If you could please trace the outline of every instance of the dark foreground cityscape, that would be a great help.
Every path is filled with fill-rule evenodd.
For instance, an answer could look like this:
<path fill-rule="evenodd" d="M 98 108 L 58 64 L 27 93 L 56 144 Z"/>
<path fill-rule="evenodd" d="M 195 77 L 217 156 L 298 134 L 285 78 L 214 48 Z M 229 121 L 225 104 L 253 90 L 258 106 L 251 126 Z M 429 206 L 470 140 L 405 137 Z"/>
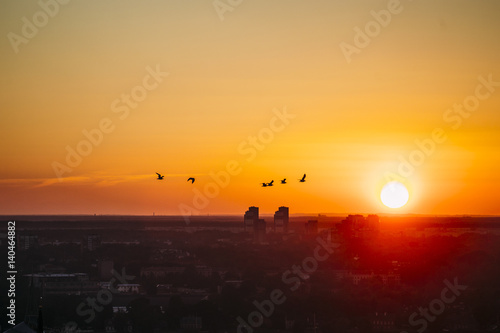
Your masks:
<path fill-rule="evenodd" d="M 259 207 L 250 207 L 244 216 L 194 216 L 189 218 L 164 216 L 20 216 L 15 218 L 16 244 L 15 328 L 7 315 L 1 318 L 2 332 L 39 332 L 42 325 L 44 332 L 423 332 L 498 332 L 500 319 L 500 219 L 495 217 L 406 217 L 369 215 L 325 216 L 290 216 L 288 207 L 280 207 L 273 216 L 259 216 Z M 2 250 L 6 248 L 8 233 L 1 233 Z M 9 279 L 3 278 L 1 290 L 9 291 Z M 10 307 L 2 296 L 4 309 Z"/>

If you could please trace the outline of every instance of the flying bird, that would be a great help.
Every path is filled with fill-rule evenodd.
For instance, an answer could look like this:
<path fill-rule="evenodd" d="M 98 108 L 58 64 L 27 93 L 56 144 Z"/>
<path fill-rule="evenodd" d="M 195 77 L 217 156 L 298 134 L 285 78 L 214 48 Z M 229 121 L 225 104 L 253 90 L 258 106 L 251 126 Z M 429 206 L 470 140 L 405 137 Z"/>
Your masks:
<path fill-rule="evenodd" d="M 195 178 L 191 177 L 190 178 L 189 177 L 187 181 L 191 181 L 193 184 L 195 182 Z"/>
<path fill-rule="evenodd" d="M 299 179 L 299 182 L 305 182 L 306 175 L 305 173 L 301 179 Z"/>
<path fill-rule="evenodd" d="M 164 178 L 164 176 L 159 173 L 155 173 L 158 175 L 157 180 L 163 180 Z"/>
<path fill-rule="evenodd" d="M 286 178 L 282 180 L 281 179 L 281 184 L 286 184 Z"/>
<path fill-rule="evenodd" d="M 267 186 L 273 186 L 274 180 L 270 181 L 272 182 L 267 183 Z"/>

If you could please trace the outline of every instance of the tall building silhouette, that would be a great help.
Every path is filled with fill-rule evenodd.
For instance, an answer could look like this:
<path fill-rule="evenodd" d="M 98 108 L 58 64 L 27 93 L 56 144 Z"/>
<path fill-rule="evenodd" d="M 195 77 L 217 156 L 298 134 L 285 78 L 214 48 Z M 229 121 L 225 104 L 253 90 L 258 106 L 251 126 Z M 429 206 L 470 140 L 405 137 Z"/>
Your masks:
<path fill-rule="evenodd" d="M 275 212 L 274 217 L 274 232 L 281 233 L 287 233 L 288 231 L 289 215 L 289 208 L 287 207 L 282 206 Z"/>
<path fill-rule="evenodd" d="M 81 248 L 82 252 L 85 251 L 90 251 L 90 252 L 94 251 L 100 247 L 101 245 L 101 239 L 100 235 L 94 234 L 90 234 L 92 235 L 87 235 L 83 237 L 81 245 Z"/>
<path fill-rule="evenodd" d="M 348 215 L 346 219 L 341 222 L 344 223 L 344 222 L 349 225 L 352 229 L 357 229 L 364 228 L 366 224 L 366 221 L 363 215 L 357 214 L 350 214 L 352 215 Z"/>
<path fill-rule="evenodd" d="M 252 206 L 245 212 L 244 219 L 244 230 L 247 232 L 252 232 L 254 229 L 254 225 L 259 219 L 259 207 Z"/>
<path fill-rule="evenodd" d="M 378 232 L 380 228 L 380 220 L 379 216 L 374 214 L 369 214 L 366 219 L 367 223 L 367 228 L 373 231 Z"/>
<path fill-rule="evenodd" d="M 258 219 L 258 220 L 254 222 L 254 228 L 253 226 L 254 234 L 254 242 L 257 243 L 261 244 L 265 242 L 266 232 L 266 223 L 264 219 Z"/>
<path fill-rule="evenodd" d="M 316 235 L 318 232 L 318 220 L 308 220 L 308 221 L 305 225 L 305 234 L 308 235 Z"/>
<path fill-rule="evenodd" d="M 349 215 L 343 220 L 336 227 L 332 229 L 332 237 L 345 239 L 352 238 L 356 238 L 371 239 L 376 236 L 379 232 L 380 228 L 380 219 L 378 215 L 372 214 L 368 215 L 366 218 L 359 214 L 354 215 Z"/>
<path fill-rule="evenodd" d="M 36 235 L 18 235 L 17 238 L 17 248 L 21 251 L 29 250 L 30 249 L 34 248 L 38 248 L 39 245 L 38 240 L 38 236 Z"/>
<path fill-rule="evenodd" d="M 345 228 L 352 231 L 357 230 L 378 231 L 380 223 L 378 215 L 371 214 L 364 218 L 363 215 L 358 214 L 356 215 L 348 215 L 346 219 L 342 220 L 341 225 Z"/>

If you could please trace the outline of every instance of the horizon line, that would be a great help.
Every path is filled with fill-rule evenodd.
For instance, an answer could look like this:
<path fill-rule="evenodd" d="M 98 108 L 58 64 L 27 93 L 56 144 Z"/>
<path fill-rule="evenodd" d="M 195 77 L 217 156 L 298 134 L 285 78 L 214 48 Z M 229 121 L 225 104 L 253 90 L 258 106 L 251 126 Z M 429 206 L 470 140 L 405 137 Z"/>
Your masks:
<path fill-rule="evenodd" d="M 82 217 L 86 216 L 91 217 L 100 216 L 145 217 L 211 217 L 215 217 L 219 216 L 223 217 L 244 215 L 244 212 L 240 213 L 212 213 L 192 215 L 164 214 L 112 214 L 82 213 L 60 214 L 56 213 L 36 214 L 38 213 L 30 214 L 0 214 L 0 217 L 39 216 L 77 216 Z M 351 213 L 300 213 L 291 213 L 290 216 L 293 216 L 338 217 L 350 215 L 373 215 L 399 217 L 500 217 L 500 214 L 469 214 L 465 213 L 453 214 L 436 214 L 414 213 L 361 213 L 357 212 Z M 274 213 L 259 213 L 259 215 L 274 215 Z"/>

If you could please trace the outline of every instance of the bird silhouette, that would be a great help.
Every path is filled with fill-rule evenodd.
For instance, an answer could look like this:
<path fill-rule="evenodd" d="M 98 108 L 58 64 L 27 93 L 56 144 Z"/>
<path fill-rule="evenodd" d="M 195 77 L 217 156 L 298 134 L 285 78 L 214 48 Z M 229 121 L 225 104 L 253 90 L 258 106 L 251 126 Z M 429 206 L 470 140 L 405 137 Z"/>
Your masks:
<path fill-rule="evenodd" d="M 281 179 L 281 184 L 286 184 L 286 178 L 282 180 Z"/>
<path fill-rule="evenodd" d="M 272 182 L 267 183 L 267 186 L 273 186 L 274 180 L 270 181 Z"/>
<path fill-rule="evenodd" d="M 305 173 L 301 179 L 299 179 L 299 182 L 305 182 L 306 175 Z"/>
<path fill-rule="evenodd" d="M 189 177 L 187 181 L 191 181 L 193 184 L 195 182 L 195 178 L 191 177 L 190 178 Z"/>
<path fill-rule="evenodd" d="M 157 180 L 163 180 L 164 178 L 164 176 L 159 173 L 155 173 L 158 175 Z"/>

